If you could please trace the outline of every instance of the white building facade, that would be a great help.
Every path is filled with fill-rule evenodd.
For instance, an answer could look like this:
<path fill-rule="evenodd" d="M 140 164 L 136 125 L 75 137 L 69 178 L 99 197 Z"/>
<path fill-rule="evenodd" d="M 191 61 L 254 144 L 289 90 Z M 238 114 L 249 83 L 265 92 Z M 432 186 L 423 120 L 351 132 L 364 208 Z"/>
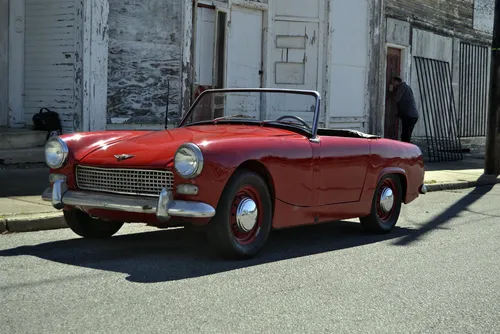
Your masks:
<path fill-rule="evenodd" d="M 414 89 L 421 110 L 421 92 L 414 57 L 420 57 L 448 62 L 452 71 L 452 86 L 458 111 L 469 127 L 463 127 L 463 137 L 478 127 L 469 102 L 485 99 L 486 91 L 474 92 L 475 82 L 466 78 L 482 73 L 475 61 L 480 58 L 480 66 L 489 67 L 489 49 L 488 40 L 491 36 L 493 0 L 436 2 L 433 12 L 420 5 L 418 13 L 410 17 L 412 1 L 404 0 L 404 6 L 393 0 L 152 0 L 0 0 L 0 128 L 24 128 L 31 125 L 32 116 L 44 107 L 59 113 L 65 133 L 80 131 L 115 129 L 163 129 L 166 112 L 170 122 L 175 123 L 201 90 L 212 87 L 267 87 L 317 90 L 323 97 L 320 120 L 320 127 L 354 129 L 390 137 L 390 109 L 387 104 L 387 80 L 395 73 L 402 75 Z M 415 137 L 423 139 L 426 135 L 423 121 L 416 126 Z M 476 57 L 468 59 L 469 51 Z M 441 29 L 436 22 L 444 22 Z M 489 83 L 480 81 L 485 88 Z"/>
<path fill-rule="evenodd" d="M 200 0 L 195 2 L 194 34 L 195 52 L 193 60 L 194 73 L 193 78 L 195 95 L 202 89 L 213 87 L 262 87 L 318 90 L 323 98 L 322 114 L 320 120 L 324 127 L 350 128 L 367 131 L 371 95 L 367 88 L 371 73 L 371 46 L 374 33 L 373 24 L 373 13 L 380 13 L 379 1 L 313 0 L 306 1 L 294 0 L 245 1 L 214 2 Z M 226 28 L 221 34 L 221 26 Z"/>
<path fill-rule="evenodd" d="M 369 89 L 370 78 L 375 78 L 377 62 L 373 62 L 371 51 L 377 32 L 374 26 L 381 11 L 379 1 L 313 0 L 308 1 L 290 0 L 248 1 L 244 0 L 212 1 L 151 0 L 145 1 L 85 0 L 0 0 L 1 15 L 8 18 L 0 21 L 0 40 L 9 46 L 0 53 L 0 88 L 4 92 L 0 105 L 0 126 L 21 127 L 31 124 L 31 117 L 42 108 L 46 107 L 60 114 L 65 132 L 111 129 L 160 128 L 165 117 L 167 92 L 170 118 L 174 119 L 187 109 L 200 87 L 278 87 L 318 90 L 323 96 L 321 123 L 326 127 L 344 127 L 369 131 L 368 115 L 373 98 Z"/>

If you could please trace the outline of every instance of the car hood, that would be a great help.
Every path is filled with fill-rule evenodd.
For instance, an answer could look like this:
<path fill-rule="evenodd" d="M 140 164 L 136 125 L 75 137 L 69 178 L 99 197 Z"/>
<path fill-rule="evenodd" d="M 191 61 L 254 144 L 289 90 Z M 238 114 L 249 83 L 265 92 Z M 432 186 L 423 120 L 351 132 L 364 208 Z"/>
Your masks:
<path fill-rule="evenodd" d="M 129 133 L 121 139 L 117 139 L 113 136 L 114 141 L 101 140 L 99 145 L 94 144 L 94 150 L 87 152 L 85 156 L 80 156 L 80 162 L 87 165 L 137 167 L 162 168 L 170 164 L 173 160 L 174 154 L 180 145 L 187 142 L 191 142 L 199 145 L 202 149 L 207 146 L 212 142 L 222 140 L 246 140 L 252 138 L 257 138 L 283 136 L 298 136 L 293 132 L 281 129 L 251 125 L 205 125 L 203 126 L 194 126 L 160 131 L 142 132 L 137 135 Z M 115 156 L 123 154 L 134 156 L 128 159 L 119 162 Z"/>

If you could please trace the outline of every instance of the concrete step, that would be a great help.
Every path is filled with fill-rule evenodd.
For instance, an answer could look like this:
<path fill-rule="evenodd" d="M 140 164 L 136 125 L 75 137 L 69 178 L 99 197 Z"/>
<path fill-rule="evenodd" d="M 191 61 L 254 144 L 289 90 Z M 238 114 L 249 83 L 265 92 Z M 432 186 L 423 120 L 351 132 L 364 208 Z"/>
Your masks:
<path fill-rule="evenodd" d="M 0 149 L 0 165 L 9 165 L 26 164 L 45 163 L 45 147 L 33 147 L 31 148 L 9 149 Z"/>
<path fill-rule="evenodd" d="M 29 129 L 20 129 L 4 128 L 0 128 L 0 150 L 18 149 L 38 147 L 43 147 L 46 142 L 47 131 L 36 131 Z"/>

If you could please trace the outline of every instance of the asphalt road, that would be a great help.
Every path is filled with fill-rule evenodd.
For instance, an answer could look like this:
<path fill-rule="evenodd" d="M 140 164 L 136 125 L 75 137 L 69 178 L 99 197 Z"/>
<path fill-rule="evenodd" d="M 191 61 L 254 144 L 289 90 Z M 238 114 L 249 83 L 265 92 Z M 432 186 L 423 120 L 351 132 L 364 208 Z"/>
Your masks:
<path fill-rule="evenodd" d="M 131 225 L 110 241 L 88 241 L 77 238 L 69 231 L 51 231 L 0 236 L 0 333 L 320 333 L 500 333 L 500 186 L 465 190 L 430 193 L 404 208 L 398 229 L 388 236 L 372 236 L 363 232 L 357 223 L 343 222 L 276 232 L 259 258 L 246 262 L 224 262 L 215 257 L 204 238 L 187 234 L 183 229 L 162 231 Z"/>

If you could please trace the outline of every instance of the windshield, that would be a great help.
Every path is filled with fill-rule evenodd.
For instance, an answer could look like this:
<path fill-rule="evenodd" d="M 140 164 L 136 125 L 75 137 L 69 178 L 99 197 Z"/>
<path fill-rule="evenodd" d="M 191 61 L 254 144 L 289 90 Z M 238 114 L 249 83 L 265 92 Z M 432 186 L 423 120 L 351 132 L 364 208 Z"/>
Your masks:
<path fill-rule="evenodd" d="M 223 89 L 221 90 L 207 90 L 202 93 L 185 117 L 180 126 L 185 126 L 199 124 L 229 122 L 250 122 L 274 124 L 281 124 L 296 127 L 311 133 L 316 130 L 316 122 L 319 103 L 319 94 L 313 91 L 258 89 Z"/>

